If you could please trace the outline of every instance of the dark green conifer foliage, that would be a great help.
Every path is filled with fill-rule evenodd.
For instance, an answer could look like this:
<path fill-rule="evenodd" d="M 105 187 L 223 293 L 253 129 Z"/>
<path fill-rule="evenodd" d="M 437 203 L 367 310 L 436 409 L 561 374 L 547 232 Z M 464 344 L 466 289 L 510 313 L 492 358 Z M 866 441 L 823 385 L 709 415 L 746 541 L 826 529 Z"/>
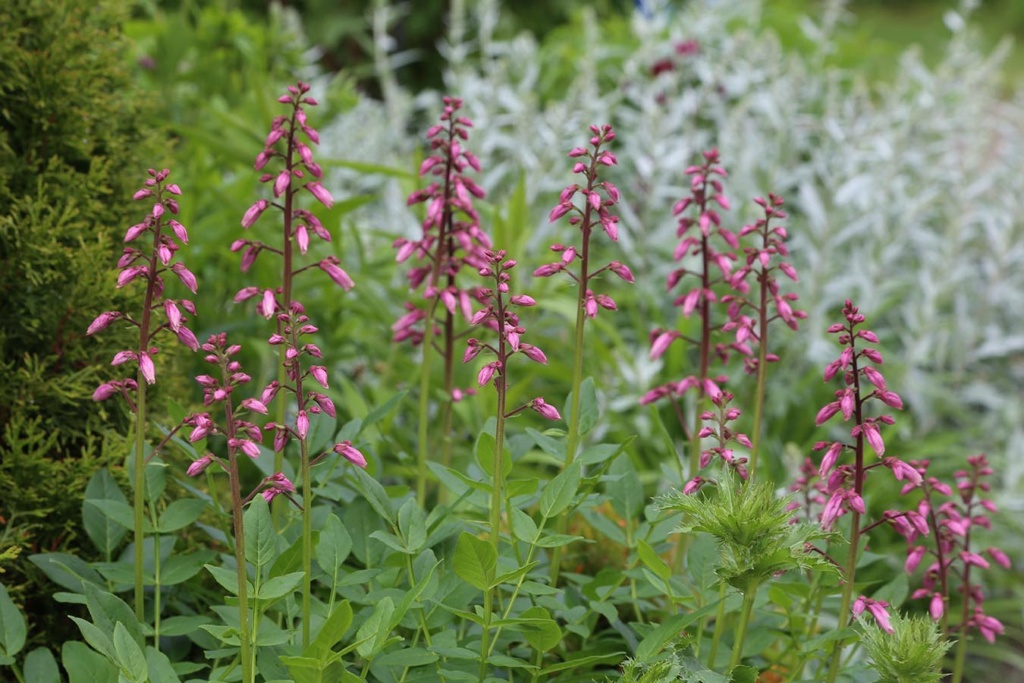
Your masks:
<path fill-rule="evenodd" d="M 102 311 L 122 309 L 134 294 L 115 291 L 115 267 L 125 229 L 145 216 L 130 198 L 145 178 L 146 166 L 156 166 L 167 157 L 168 145 L 154 129 L 146 96 L 135 87 L 120 27 L 128 4 L 115 0 L 25 0 L 0 3 L 0 351 L 0 550 L 19 544 L 24 553 L 71 549 L 89 558 L 96 554 L 79 530 L 83 490 L 97 467 L 121 464 L 128 449 L 128 413 L 123 401 L 93 402 L 90 395 L 100 382 L 131 373 L 108 365 L 115 351 L 133 346 L 134 329 L 116 325 L 94 338 L 84 336 L 89 323 Z M 37 589 L 42 606 L 53 586 L 25 587 L 33 575 L 26 560 L 7 568 L 4 580 L 30 604 Z M 174 356 L 171 339 L 160 356 Z"/>

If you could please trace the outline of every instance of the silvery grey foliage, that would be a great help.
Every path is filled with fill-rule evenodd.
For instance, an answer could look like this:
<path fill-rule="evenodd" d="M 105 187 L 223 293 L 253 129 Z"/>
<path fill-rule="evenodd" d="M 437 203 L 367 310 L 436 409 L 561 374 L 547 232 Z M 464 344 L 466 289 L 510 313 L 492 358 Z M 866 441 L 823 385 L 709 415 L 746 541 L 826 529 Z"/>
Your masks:
<path fill-rule="evenodd" d="M 829 316 L 848 298 L 872 313 L 892 367 L 892 378 L 916 415 L 921 434 L 937 426 L 970 428 L 970 448 L 996 456 L 1016 447 L 1008 462 L 1024 463 L 1024 417 L 1020 403 L 1024 382 L 1024 174 L 1012 170 L 1024 155 L 1024 100 L 1002 98 L 1000 65 L 1008 47 L 983 54 L 969 26 L 969 4 L 946 16 L 951 37 L 941 63 L 929 68 L 915 49 L 907 50 L 884 84 L 867 84 L 854 74 L 826 65 L 838 24 L 849 19 L 841 2 L 831 2 L 800 25 L 816 47 L 806 56 L 785 50 L 761 21 L 764 0 L 694 1 L 684 4 L 649 2 L 650 17 L 637 13 L 631 24 L 639 46 L 631 52 L 604 38 L 597 20 L 588 18 L 575 44 L 577 75 L 556 101 L 541 101 L 539 86 L 550 58 L 529 34 L 499 41 L 494 34 L 500 9 L 497 0 L 460 4 L 453 39 L 440 47 L 451 63 L 444 76 L 448 93 L 463 98 L 476 126 L 472 143 L 485 171 L 479 182 L 497 203 L 524 177 L 537 233 L 531 244 L 539 252 L 551 239 L 545 216 L 568 178 L 565 155 L 591 123 L 611 123 L 616 127 L 617 182 L 623 194 L 621 240 L 633 269 L 647 276 L 638 282 L 653 325 L 674 320 L 662 286 L 675 242 L 671 205 L 684 194 L 683 169 L 705 149 L 716 146 L 729 173 L 726 188 L 735 208 L 725 218 L 737 227 L 755 217 L 749 199 L 773 191 L 786 197 L 794 262 L 801 275 L 801 303 L 810 315 L 790 356 L 802 355 L 805 368 L 822 361 L 828 349 L 823 333 Z M 324 136 L 340 146 L 334 155 L 402 166 L 415 139 L 395 131 L 416 130 L 425 110 L 439 109 L 439 93 L 413 97 L 393 87 L 385 104 L 365 102 Z M 393 233 L 417 229 L 394 180 L 382 183 L 384 205 L 374 207 L 373 224 Z M 623 403 L 649 389 L 659 368 L 641 354 L 622 361 Z M 696 54 L 676 54 L 675 45 L 697 40 Z M 1004 481 L 1013 486 L 1024 474 L 1019 464 Z M 654 74 L 651 65 L 666 58 L 674 67 Z M 377 61 L 382 78 L 388 76 L 386 54 Z"/>

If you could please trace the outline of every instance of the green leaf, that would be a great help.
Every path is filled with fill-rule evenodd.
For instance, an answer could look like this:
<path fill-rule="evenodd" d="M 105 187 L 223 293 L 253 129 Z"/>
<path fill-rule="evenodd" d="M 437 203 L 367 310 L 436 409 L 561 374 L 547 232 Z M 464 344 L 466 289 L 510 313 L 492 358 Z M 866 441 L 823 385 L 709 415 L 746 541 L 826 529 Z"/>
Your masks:
<path fill-rule="evenodd" d="M 357 171 L 361 174 L 377 174 L 394 177 L 399 179 L 414 180 L 417 174 L 406 170 L 373 163 L 331 159 L 319 159 L 322 166 L 329 167 L 339 167 L 346 168 Z"/>
<path fill-rule="evenodd" d="M 564 440 L 559 440 L 549 436 L 531 428 L 526 428 L 526 432 L 538 447 L 547 454 L 560 460 L 564 459 L 565 449 Z"/>
<path fill-rule="evenodd" d="M 409 498 L 398 511 L 398 526 L 408 551 L 414 554 L 422 550 L 426 543 L 427 537 L 427 532 L 422 510 L 413 498 Z"/>
<path fill-rule="evenodd" d="M 640 559 L 646 567 L 650 569 L 653 573 L 664 581 L 668 581 L 672 573 L 671 569 L 662 557 L 657 554 L 649 544 L 642 540 L 638 540 L 637 545 L 637 552 Z"/>
<path fill-rule="evenodd" d="M 155 502 L 161 497 L 166 489 L 166 464 L 156 460 L 153 460 L 146 464 L 144 469 L 145 481 L 145 494 L 147 502 Z M 147 455 L 153 450 L 148 444 L 146 447 Z"/>
<path fill-rule="evenodd" d="M 61 659 L 63 667 L 68 674 L 69 683 L 118 683 L 118 671 L 114 664 L 105 657 L 80 641 L 68 641 L 63 644 L 61 652 Z"/>
<path fill-rule="evenodd" d="M 517 508 L 511 508 L 511 523 L 513 535 L 519 540 L 528 543 L 532 544 L 536 538 L 538 531 L 538 527 L 532 518 L 525 512 Z"/>
<path fill-rule="evenodd" d="M 599 415 L 596 391 L 594 381 L 592 377 L 588 377 L 582 381 L 580 389 L 581 400 L 580 407 L 580 423 L 579 428 L 581 437 L 591 431 L 598 421 Z"/>
<path fill-rule="evenodd" d="M 206 568 L 217 582 L 232 595 L 237 596 L 239 592 L 238 587 L 238 574 L 234 571 L 219 567 L 209 564 L 205 564 Z M 247 588 L 247 595 L 252 595 L 253 591 L 252 583 L 248 578 L 246 582 Z"/>
<path fill-rule="evenodd" d="M 21 651 L 26 642 L 27 628 L 24 616 L 10 598 L 6 587 L 0 582 L 0 654 L 12 657 Z"/>
<path fill-rule="evenodd" d="M 110 636 L 90 622 L 75 616 L 68 617 L 77 624 L 85 640 L 92 648 L 112 661 L 116 661 L 114 645 Z"/>
<path fill-rule="evenodd" d="M 64 588 L 79 593 L 85 593 L 85 584 L 92 584 L 98 587 L 103 584 L 103 579 L 96 571 L 85 562 L 77 557 L 64 553 L 45 553 L 31 555 L 27 558 L 40 569 L 55 583 Z"/>
<path fill-rule="evenodd" d="M 322 411 L 318 413 L 311 413 L 308 415 L 309 421 L 309 430 L 307 436 L 307 447 L 310 454 L 317 454 L 323 452 L 333 446 L 332 437 L 336 430 L 337 426 L 337 419 Z"/>
<path fill-rule="evenodd" d="M 520 624 L 518 628 L 531 646 L 540 652 L 545 652 L 559 645 L 563 639 L 561 630 L 545 607 L 535 606 L 527 609 L 519 617 Z"/>
<path fill-rule="evenodd" d="M 391 597 L 386 596 L 377 602 L 371 614 L 359 628 L 356 635 L 356 641 L 360 643 L 356 650 L 363 658 L 370 658 L 377 654 L 387 640 L 391 630 L 390 623 L 395 607 Z"/>
<path fill-rule="evenodd" d="M 308 657 L 323 661 L 330 655 L 332 649 L 343 637 L 351 625 L 353 618 L 353 613 L 349 600 L 344 600 L 336 605 L 327 620 L 324 621 L 314 639 L 304 653 Z"/>
<path fill-rule="evenodd" d="M 305 572 L 296 572 L 273 578 L 260 585 L 256 598 L 265 602 L 273 601 L 281 598 L 296 590 L 305 576 Z"/>
<path fill-rule="evenodd" d="M 341 567 L 351 552 L 353 543 L 352 539 L 341 520 L 331 512 L 327 517 L 321 530 L 315 552 L 317 563 L 330 579 L 330 585 L 334 586 L 336 579 Z"/>
<path fill-rule="evenodd" d="M 207 506 L 206 501 L 193 498 L 174 500 L 168 506 L 158 520 L 157 531 L 161 533 L 169 533 L 183 528 L 190 525 L 199 518 Z"/>
<path fill-rule="evenodd" d="M 206 548 L 195 552 L 179 555 L 173 555 L 161 565 L 160 574 L 160 583 L 164 586 L 178 585 L 192 578 L 202 569 L 204 565 L 214 559 L 216 553 Z"/>
<path fill-rule="evenodd" d="M 494 462 L 496 447 L 495 437 L 490 433 L 486 431 L 481 431 L 478 435 L 475 447 L 476 460 L 479 465 L 491 479 L 494 475 Z M 507 449 L 503 448 L 502 463 L 503 476 L 507 477 L 512 469 L 512 459 Z"/>
<path fill-rule="evenodd" d="M 759 677 L 760 673 L 758 669 L 747 665 L 739 665 L 730 672 L 730 683 L 756 683 Z"/>
<path fill-rule="evenodd" d="M 157 650 L 151 646 L 147 646 L 145 652 L 145 656 L 150 683 L 180 683 L 180 679 L 174 669 L 167 655 Z"/>
<path fill-rule="evenodd" d="M 104 468 L 96 472 L 86 486 L 82 511 L 84 528 L 88 537 L 103 556 L 109 559 L 123 540 L 127 530 L 123 525 L 111 519 L 97 508 L 86 504 L 90 500 L 111 500 L 127 504 L 127 499 L 108 470 Z"/>
<path fill-rule="evenodd" d="M 557 515 L 568 507 L 577 493 L 581 477 L 581 464 L 577 461 L 565 469 L 549 482 L 542 492 L 540 503 L 540 511 L 545 518 L 551 518 Z"/>
<path fill-rule="evenodd" d="M 624 451 L 626 447 L 636 439 L 636 436 L 631 436 L 619 444 L 597 444 L 584 449 L 576 458 L 584 465 L 597 465 L 608 461 L 614 458 Z"/>
<path fill-rule="evenodd" d="M 538 547 L 552 548 L 565 546 L 577 541 L 582 541 L 586 540 L 584 537 L 575 535 L 551 533 L 547 533 L 535 542 Z"/>
<path fill-rule="evenodd" d="M 361 468 L 349 468 L 356 480 L 356 488 L 380 516 L 390 525 L 394 525 L 394 516 L 392 502 L 383 486 Z"/>
<path fill-rule="evenodd" d="M 82 504 L 87 508 L 91 507 L 97 509 L 110 521 L 126 530 L 134 530 L 134 509 L 126 502 L 117 500 L 101 499 L 94 500 L 89 499 Z M 143 533 L 153 533 L 154 529 L 148 519 L 143 518 Z"/>
<path fill-rule="evenodd" d="M 507 655 L 499 654 L 495 654 L 487 657 L 487 663 L 496 668 L 512 668 L 535 669 L 538 667 L 524 660 Z"/>
<path fill-rule="evenodd" d="M 255 567 L 257 575 L 261 574 L 264 567 L 269 567 L 276 558 L 277 539 L 267 501 L 261 496 L 256 496 L 249 505 L 243 515 L 246 560 Z"/>
<path fill-rule="evenodd" d="M 384 403 L 370 411 L 368 415 L 363 420 L 359 430 L 359 433 L 370 427 L 375 425 L 391 413 L 394 409 L 406 395 L 407 391 L 401 391 L 390 398 Z"/>
<path fill-rule="evenodd" d="M 438 654 L 430 650 L 419 647 L 404 647 L 383 654 L 376 660 L 376 664 L 380 666 L 412 667 L 423 666 L 436 662 L 439 658 Z"/>
<path fill-rule="evenodd" d="M 717 609 L 718 600 L 690 613 L 675 615 L 667 619 L 649 632 L 639 644 L 636 651 L 636 659 L 640 661 L 649 661 L 659 654 L 672 641 L 678 639 L 681 631 L 692 623 Z"/>
<path fill-rule="evenodd" d="M 56 660 L 50 650 L 39 646 L 27 654 L 23 667 L 23 673 L 25 680 L 34 683 L 60 683 L 60 676 Z"/>
<path fill-rule="evenodd" d="M 86 602 L 93 624 L 106 633 L 112 633 L 116 625 L 120 623 L 140 647 L 144 642 L 143 633 L 132 608 L 120 598 L 110 593 L 90 585 L 86 585 Z"/>
<path fill-rule="evenodd" d="M 482 540 L 465 531 L 460 536 L 457 543 L 452 563 L 456 574 L 465 581 L 479 590 L 484 591 L 489 590 L 494 584 L 497 561 L 497 552 L 490 542 Z"/>
<path fill-rule="evenodd" d="M 620 651 L 605 654 L 595 655 L 570 656 L 565 660 L 546 667 L 539 673 L 541 678 L 560 671 L 600 664 L 615 664 L 619 663 L 627 656 L 626 652 Z"/>
<path fill-rule="evenodd" d="M 613 508 L 622 519 L 633 520 L 639 516 L 645 500 L 643 486 L 632 462 L 629 458 L 619 458 L 612 463 L 609 472 L 613 475 L 618 475 L 617 479 L 606 483 L 606 490 L 611 500 Z"/>
<path fill-rule="evenodd" d="M 507 583 L 515 583 L 521 577 L 529 573 L 538 563 L 534 561 L 510 571 L 501 574 L 496 577 L 494 581 L 494 585 L 499 585 Z"/>
<path fill-rule="evenodd" d="M 142 649 L 130 634 L 122 623 L 118 622 L 115 626 L 113 634 L 113 643 L 116 659 L 123 675 L 133 682 L 142 683 L 148 679 L 148 667 Z"/>
<path fill-rule="evenodd" d="M 370 537 L 378 540 L 390 548 L 401 553 L 412 554 L 401 539 L 390 533 L 382 530 L 378 530 L 371 533 Z"/>

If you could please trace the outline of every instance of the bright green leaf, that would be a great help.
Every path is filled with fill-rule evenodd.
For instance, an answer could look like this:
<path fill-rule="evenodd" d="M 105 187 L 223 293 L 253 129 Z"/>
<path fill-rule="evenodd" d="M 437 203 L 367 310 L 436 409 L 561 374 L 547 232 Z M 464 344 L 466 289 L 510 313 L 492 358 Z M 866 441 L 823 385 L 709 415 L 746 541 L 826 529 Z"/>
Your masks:
<path fill-rule="evenodd" d="M 467 532 L 462 532 L 457 543 L 452 563 L 457 575 L 471 585 L 482 591 L 489 590 L 494 584 L 497 561 L 497 552 L 489 542 L 480 539 Z"/>

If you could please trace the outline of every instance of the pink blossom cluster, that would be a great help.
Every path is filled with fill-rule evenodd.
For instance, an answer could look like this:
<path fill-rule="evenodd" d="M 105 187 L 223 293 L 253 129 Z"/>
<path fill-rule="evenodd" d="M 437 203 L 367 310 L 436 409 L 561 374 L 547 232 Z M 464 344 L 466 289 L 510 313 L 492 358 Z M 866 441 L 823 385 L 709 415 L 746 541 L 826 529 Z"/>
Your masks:
<path fill-rule="evenodd" d="M 620 192 L 614 184 L 600 178 L 601 168 L 618 164 L 615 154 L 603 148 L 615 139 L 614 131 L 610 125 L 591 125 L 590 149 L 575 146 L 567 155 L 574 160 L 573 173 L 582 176 L 585 184 L 573 183 L 561 192 L 558 203 L 549 213 L 549 222 L 554 222 L 568 215 L 568 223 L 580 229 L 581 239 L 578 246 L 568 246 L 556 243 L 549 248 L 558 255 L 558 260 L 541 266 L 534 271 L 535 277 L 548 277 L 563 272 L 585 289 L 582 305 L 588 318 L 595 318 L 600 308 L 614 311 L 618 308 L 611 296 L 596 293 L 588 287 L 590 280 L 607 271 L 631 284 L 636 280 L 629 267 L 617 260 L 595 270 L 590 269 L 590 240 L 594 227 L 599 225 L 611 240 L 618 241 L 618 216 L 610 211 L 620 200 Z M 580 271 L 578 275 L 570 268 L 579 259 Z M 577 196 L 582 197 L 581 207 L 575 200 Z"/>
<path fill-rule="evenodd" d="M 699 438 L 714 438 L 716 445 L 702 451 L 699 460 L 699 466 L 702 470 L 708 467 L 716 457 L 744 481 L 748 478 L 747 462 L 749 457 L 736 455 L 730 444 L 735 443 L 748 449 L 752 448 L 751 442 L 746 434 L 736 432 L 728 424 L 738 419 L 741 414 L 740 410 L 730 405 L 734 397 L 732 393 L 724 391 L 711 398 L 716 410 L 703 412 L 700 417 L 705 424 L 698 433 Z M 701 476 L 695 476 L 683 487 L 683 493 L 687 495 L 694 493 L 710 480 Z"/>
<path fill-rule="evenodd" d="M 711 304 L 722 304 L 715 288 L 722 284 L 742 295 L 750 290 L 744 278 L 732 281 L 733 262 L 738 260 L 735 251 L 740 248 L 737 235 L 723 226 L 719 209 L 728 210 L 731 204 L 724 191 L 720 178 L 728 176 L 725 170 L 719 163 L 719 152 L 713 149 L 703 153 L 703 164 L 689 166 L 684 172 L 689 177 L 690 193 L 673 206 L 673 215 L 680 216 L 676 233 L 680 240 L 672 257 L 682 264 L 668 275 L 665 289 L 671 293 L 687 275 L 695 277 L 699 282 L 675 298 L 673 303 L 687 319 L 695 312 L 702 318 L 701 339 L 690 338 L 675 330 L 655 329 L 650 334 L 650 359 L 660 358 L 677 339 L 687 342 L 703 351 L 698 374 L 667 383 L 649 391 L 640 399 L 643 405 L 665 397 L 679 397 L 692 388 L 701 394 L 713 398 L 721 393 L 725 376 L 714 376 L 709 372 L 712 344 L 711 333 L 722 326 L 712 321 Z M 714 353 L 724 364 L 729 358 L 729 344 L 715 344 Z M 689 262 L 695 259 L 700 265 L 693 269 Z M 716 245 L 717 241 L 725 242 L 726 250 Z M 686 213 L 690 208 L 695 217 Z"/>
<path fill-rule="evenodd" d="M 305 108 L 319 104 L 308 93 L 310 86 L 300 81 L 297 85 L 288 87 L 288 93 L 277 100 L 290 108 L 289 114 L 277 116 L 273 121 L 262 151 L 257 155 L 254 166 L 255 170 L 264 172 L 259 179 L 262 183 L 272 183 L 273 199 L 260 199 L 248 208 L 241 221 L 242 228 L 250 229 L 269 207 L 274 207 L 285 215 L 284 242 L 279 248 L 255 239 L 238 239 L 230 246 L 233 252 L 242 251 L 241 271 L 247 273 L 264 250 L 284 257 L 287 278 L 310 267 L 295 268 L 292 264 L 292 255 L 295 248 L 304 255 L 309 251 L 311 234 L 327 242 L 331 242 L 331 234 L 312 211 L 297 206 L 296 195 L 304 189 L 326 208 L 333 206 L 333 197 L 322 183 L 323 170 L 315 160 L 310 145 L 319 145 L 319 133 L 309 125 Z M 338 285 L 349 291 L 354 285 L 352 279 L 340 266 L 337 257 L 329 256 L 315 264 Z M 260 313 L 269 318 L 267 298 L 275 293 L 271 289 L 269 296 L 265 291 Z M 274 173 L 264 170 L 272 164 L 282 167 Z"/>
<path fill-rule="evenodd" d="M 728 320 L 722 327 L 723 331 L 736 332 L 732 348 L 744 355 L 745 369 L 749 374 L 756 371 L 759 360 L 750 344 L 761 344 L 764 336 L 761 327 L 779 318 L 795 331 L 798 327 L 798 320 L 806 318 L 806 312 L 792 308 L 792 303 L 798 299 L 797 293 L 782 293 L 774 271 L 779 271 L 795 283 L 799 277 L 791 263 L 780 259 L 790 256 L 786 245 L 787 231 L 785 227 L 771 224 L 773 219 L 782 220 L 788 216 L 783 209 L 784 200 L 780 196 L 770 193 L 767 199 L 758 197 L 753 200 L 763 211 L 763 217 L 741 229 L 738 238 L 755 235 L 760 239 L 757 245 L 743 248 L 745 263 L 730 275 L 729 283 L 734 293 L 725 294 L 722 299 L 728 306 Z M 753 301 L 739 293 L 750 291 L 746 282 L 751 276 L 758 285 L 759 301 Z M 778 362 L 778 356 L 767 352 L 765 359 L 769 362 Z"/>
<path fill-rule="evenodd" d="M 213 434 L 225 437 L 230 455 L 241 453 L 253 459 L 259 458 L 262 432 L 259 426 L 246 417 L 251 413 L 267 415 L 266 395 L 258 399 L 249 397 L 237 402 L 232 398 L 236 389 L 249 383 L 252 379 L 242 368 L 240 363 L 233 358 L 241 349 L 240 345 L 228 344 L 226 334 L 221 333 L 210 337 L 201 347 L 206 354 L 203 360 L 219 368 L 219 376 L 203 374 L 196 377 L 196 381 L 203 387 L 203 405 L 209 408 L 223 405 L 227 423 L 219 425 L 210 412 L 195 413 L 185 418 L 183 424 L 192 428 L 188 438 L 191 443 L 203 441 Z M 258 491 L 269 501 L 280 493 L 291 493 L 295 491 L 294 484 L 282 473 L 278 472 L 264 480 L 245 500 L 251 499 Z M 230 473 L 230 467 L 210 451 L 188 466 L 187 475 L 193 477 L 198 476 L 214 463 Z"/>
<path fill-rule="evenodd" d="M 90 335 L 100 332 L 119 319 L 140 329 L 139 348 L 117 352 L 111 362 L 115 366 L 131 362 L 137 364 L 142 378 L 148 385 L 156 382 L 156 374 L 153 356 L 159 351 L 152 343 L 153 338 L 164 329 L 172 331 L 181 343 L 195 352 L 200 346 L 193 332 L 186 324 L 188 320 L 182 311 L 194 316 L 197 312 L 191 299 L 166 298 L 163 275 L 169 271 L 194 295 L 198 289 L 195 276 L 182 262 L 173 262 L 180 243 L 188 244 L 187 230 L 177 219 L 179 207 L 176 197 L 182 195 L 178 184 L 165 183 L 171 171 L 149 169 L 144 186 L 133 195 L 136 201 L 153 202 L 143 222 L 129 227 L 124 236 L 125 247 L 118 263 L 117 287 L 121 288 L 138 279 L 147 285 L 142 312 L 137 316 L 119 311 L 105 311 L 95 318 L 86 331 Z M 103 383 L 94 391 L 93 400 L 102 401 L 116 395 L 122 395 L 135 410 L 130 394 L 138 389 L 138 380 L 130 378 Z M 144 247 L 136 246 L 136 242 L 144 237 L 149 241 Z M 154 326 L 154 314 L 164 320 Z"/>
<path fill-rule="evenodd" d="M 912 463 L 924 480 L 921 486 L 924 495 L 916 511 L 917 518 L 923 521 L 924 530 L 917 524 L 896 527 L 909 543 L 904 569 L 912 575 L 927 557 L 932 559 L 925 567 L 923 586 L 912 594 L 912 599 L 929 599 L 929 614 L 936 621 L 942 620 L 949 603 L 955 584 L 962 596 L 964 621 L 960 627 L 965 634 L 968 629 L 977 629 L 989 643 L 1004 631 L 1002 623 L 983 611 L 984 595 L 974 572 L 990 569 L 990 560 L 1006 569 L 1010 569 L 1011 563 L 1007 554 L 997 547 L 990 547 L 981 554 L 971 549 L 973 528 L 991 529 L 990 514 L 997 512 L 996 504 L 984 496 L 990 489 L 989 479 L 994 473 L 984 454 L 968 457 L 968 468 L 955 471 L 956 489 L 926 472 L 930 463 L 926 460 Z M 922 536 L 930 536 L 932 541 L 927 545 L 918 542 Z"/>
<path fill-rule="evenodd" d="M 911 487 L 921 485 L 921 476 L 914 467 L 895 457 L 884 457 L 886 450 L 880 427 L 895 423 L 891 415 L 868 416 L 865 408 L 871 402 L 881 403 L 890 408 L 903 409 L 902 400 L 898 394 L 888 389 L 885 379 L 877 367 L 883 364 L 882 354 L 867 344 L 878 344 L 878 338 L 872 331 L 858 328 L 866 319 L 848 299 L 843 308 L 844 322 L 829 326 L 828 333 L 838 335 L 838 341 L 844 348 L 839 357 L 828 364 L 824 372 L 824 380 L 829 381 L 841 374 L 844 386 L 835 392 L 835 400 L 825 405 L 816 415 L 816 425 L 821 426 L 839 414 L 845 422 L 854 422 L 850 432 L 853 444 L 840 440 L 831 442 L 819 441 L 814 446 L 815 451 L 825 450 L 818 472 L 830 497 L 821 515 L 821 525 L 829 530 L 837 518 L 849 510 L 864 514 L 863 490 L 866 472 L 880 465 L 890 469 L 897 480 L 904 481 Z M 869 466 L 864 463 L 865 442 L 881 460 Z M 853 453 L 855 460 L 853 465 L 836 465 L 844 452 Z"/>
<path fill-rule="evenodd" d="M 451 317 L 459 310 L 467 321 L 472 317 L 473 291 L 460 286 L 457 278 L 464 265 L 476 270 L 486 266 L 485 251 L 491 247 L 490 238 L 480 229 L 480 218 L 472 200 L 485 197 L 485 191 L 466 174 L 469 169 L 480 173 L 481 168 L 478 158 L 463 146 L 473 125 L 470 119 L 457 114 L 462 107 L 462 99 L 444 96 L 440 122 L 427 131 L 431 153 L 420 166 L 419 176 L 436 178 L 425 188 L 414 191 L 407 199 L 408 206 L 426 203 L 426 211 L 422 226 L 422 237 L 417 240 L 398 238 L 393 245 L 397 250 L 396 260 L 401 263 L 413 257 L 422 262 L 408 272 L 407 277 L 412 290 L 424 286 L 424 299 L 439 300 Z M 417 345 L 424 340 L 425 330 L 420 327 L 428 316 L 427 311 L 411 303 L 406 303 L 407 312 L 392 325 L 394 342 L 407 341 Z"/>
<path fill-rule="evenodd" d="M 485 254 L 488 264 L 479 269 L 480 276 L 493 279 L 495 286 L 480 288 L 477 292 L 477 299 L 485 306 L 472 315 L 471 325 L 485 327 L 496 333 L 498 340 L 495 344 L 470 337 L 463 358 L 464 363 L 470 362 L 482 353 L 493 355 L 496 359 L 483 365 L 478 373 L 477 380 L 480 387 L 492 382 L 502 392 L 506 381 L 508 359 L 519 353 L 533 361 L 543 364 L 547 364 L 547 359 L 541 348 L 522 341 L 522 336 L 526 333 L 515 310 L 520 307 L 531 307 L 537 304 L 531 296 L 521 294 L 509 295 L 510 271 L 517 265 L 515 260 L 507 259 L 505 250 L 493 251 L 488 250 Z M 510 417 L 528 407 L 550 421 L 561 419 L 558 410 L 540 397 L 536 397 L 527 404 L 504 415 Z"/>

